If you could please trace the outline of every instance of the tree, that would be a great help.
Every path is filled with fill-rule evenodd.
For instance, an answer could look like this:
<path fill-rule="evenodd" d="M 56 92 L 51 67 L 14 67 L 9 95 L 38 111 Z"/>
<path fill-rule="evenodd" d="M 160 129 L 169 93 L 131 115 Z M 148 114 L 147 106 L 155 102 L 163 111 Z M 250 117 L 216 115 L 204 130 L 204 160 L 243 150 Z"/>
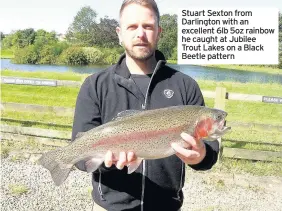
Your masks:
<path fill-rule="evenodd" d="M 158 49 L 163 52 L 166 58 L 167 59 L 171 58 L 174 53 L 175 49 L 175 48 L 177 45 L 177 15 L 174 14 L 174 15 L 165 14 L 160 17 L 160 24 L 163 30 L 163 34 L 162 32 L 161 35 L 158 45 Z"/>
<path fill-rule="evenodd" d="M 13 47 L 18 48 L 23 48 L 25 47 L 33 44 L 35 37 L 35 32 L 33 28 L 29 28 L 27 29 L 22 30 L 18 30 L 13 34 L 12 43 Z"/>
<path fill-rule="evenodd" d="M 282 14 L 280 12 L 279 15 L 279 32 L 282 32 Z"/>
<path fill-rule="evenodd" d="M 2 41 L 5 37 L 4 33 L 2 32 L 0 32 L 1 40 Z"/>
<path fill-rule="evenodd" d="M 279 40 L 281 46 L 282 40 L 282 15 L 280 12 L 279 15 Z"/>
<path fill-rule="evenodd" d="M 66 36 L 66 39 L 71 43 L 83 46 L 92 46 L 94 45 L 96 41 L 95 35 L 94 31 L 98 29 L 96 21 L 97 14 L 91 7 L 87 6 L 82 8 L 81 9 L 77 14 L 75 17 L 73 22 L 68 29 Z"/>
<path fill-rule="evenodd" d="M 13 44 L 12 43 L 13 38 L 13 34 L 9 34 L 11 35 L 8 35 L 3 39 L 1 43 L 1 47 L 4 49 L 8 49 L 12 48 Z"/>
<path fill-rule="evenodd" d="M 109 17 L 100 18 L 99 24 L 96 19 L 98 14 L 92 9 L 88 5 L 79 11 L 75 17 L 73 22 L 68 29 L 66 36 L 67 40 L 71 43 L 78 46 L 89 47 L 95 46 L 104 47 L 112 47 L 119 46 L 118 39 L 116 32 L 116 28 L 118 25 L 118 20 L 107 18 Z"/>
<path fill-rule="evenodd" d="M 100 21 L 100 23 L 98 25 L 98 30 L 95 31 L 95 36 L 97 39 L 97 45 L 103 47 L 115 47 L 119 46 L 119 41 L 118 37 L 116 33 L 116 28 L 118 25 L 118 21 L 114 19 L 110 19 L 106 16 L 105 18 L 101 18 Z"/>
<path fill-rule="evenodd" d="M 42 29 L 38 29 L 40 30 L 37 30 L 35 35 L 34 44 L 36 47 L 37 48 L 42 48 L 42 46 L 47 45 L 52 45 L 58 42 L 58 38 L 56 37 L 56 33 L 54 31 L 50 32 L 48 32 Z"/>

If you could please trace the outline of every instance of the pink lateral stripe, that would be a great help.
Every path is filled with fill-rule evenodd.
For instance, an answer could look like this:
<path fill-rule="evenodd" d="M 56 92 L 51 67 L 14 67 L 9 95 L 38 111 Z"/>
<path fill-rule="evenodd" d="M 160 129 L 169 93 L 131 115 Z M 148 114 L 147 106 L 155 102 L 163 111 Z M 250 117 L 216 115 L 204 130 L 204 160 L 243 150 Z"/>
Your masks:
<path fill-rule="evenodd" d="M 144 132 L 133 132 L 128 134 L 118 135 L 106 138 L 104 138 L 100 140 L 96 143 L 92 145 L 93 148 L 104 145 L 108 145 L 109 143 L 116 144 L 121 144 L 129 142 L 138 141 L 144 141 L 148 140 L 153 137 L 165 135 L 171 133 L 175 133 L 179 132 L 179 133 L 183 131 L 184 126 L 180 126 L 178 127 L 170 128 L 168 129 L 159 131 L 155 130 Z"/>

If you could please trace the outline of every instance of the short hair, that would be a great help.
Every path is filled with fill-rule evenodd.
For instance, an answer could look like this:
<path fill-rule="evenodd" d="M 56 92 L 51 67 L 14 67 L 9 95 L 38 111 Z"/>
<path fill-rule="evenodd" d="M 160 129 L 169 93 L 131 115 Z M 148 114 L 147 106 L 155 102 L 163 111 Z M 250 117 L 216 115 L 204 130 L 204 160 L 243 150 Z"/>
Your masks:
<path fill-rule="evenodd" d="M 158 25 L 160 25 L 160 15 L 158 7 L 155 1 L 153 0 L 124 0 L 121 6 L 119 14 L 119 18 L 121 18 L 123 10 L 124 10 L 124 8 L 130 4 L 134 4 L 132 3 L 138 4 L 145 7 L 150 8 L 153 10 L 156 16 Z"/>

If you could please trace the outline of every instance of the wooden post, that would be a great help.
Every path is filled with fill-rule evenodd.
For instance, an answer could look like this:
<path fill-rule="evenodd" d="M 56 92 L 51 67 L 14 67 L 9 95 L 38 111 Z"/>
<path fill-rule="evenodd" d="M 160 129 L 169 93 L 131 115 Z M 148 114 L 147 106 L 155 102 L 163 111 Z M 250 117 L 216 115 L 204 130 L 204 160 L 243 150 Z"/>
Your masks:
<path fill-rule="evenodd" d="M 220 87 L 216 87 L 216 91 L 215 98 L 214 108 L 218 109 L 225 110 L 225 104 L 226 92 L 226 88 Z M 222 147 L 221 138 L 218 139 L 219 143 L 219 156 L 218 160 L 222 159 L 221 158 L 222 153 L 223 149 Z"/>
<path fill-rule="evenodd" d="M 226 92 L 226 88 L 220 87 L 216 87 L 216 92 L 215 101 L 214 108 L 221 109 L 221 110 L 225 110 L 225 102 Z"/>

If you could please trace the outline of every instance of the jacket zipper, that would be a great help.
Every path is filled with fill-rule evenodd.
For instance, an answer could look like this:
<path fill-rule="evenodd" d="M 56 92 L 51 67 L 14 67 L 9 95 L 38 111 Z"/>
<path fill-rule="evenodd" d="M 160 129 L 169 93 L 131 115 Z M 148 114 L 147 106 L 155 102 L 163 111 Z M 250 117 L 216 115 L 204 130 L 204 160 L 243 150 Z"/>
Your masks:
<path fill-rule="evenodd" d="M 180 192 L 182 188 L 183 178 L 183 176 L 185 169 L 184 163 L 182 161 L 182 165 L 181 168 L 182 166 L 181 174 L 180 183 L 178 193 L 178 198 L 180 201 Z"/>
<path fill-rule="evenodd" d="M 101 171 L 99 168 L 99 180 L 98 187 L 98 191 L 100 195 L 101 200 L 104 201 L 105 201 L 102 190 L 101 185 L 101 179 L 102 173 L 101 175 Z"/>
<path fill-rule="evenodd" d="M 144 160 L 143 159 L 143 163 L 142 168 L 143 166 L 142 173 L 142 187 L 141 204 L 141 211 L 145 210 L 144 209 L 144 201 L 145 185 L 145 181 L 146 165 L 146 161 Z M 141 105 L 141 106 L 144 111 L 147 107 L 147 100 L 152 80 L 155 74 L 159 68 L 162 63 L 162 61 L 159 61 L 156 66 L 151 77 L 149 84 L 147 88 L 144 104 Z"/>

